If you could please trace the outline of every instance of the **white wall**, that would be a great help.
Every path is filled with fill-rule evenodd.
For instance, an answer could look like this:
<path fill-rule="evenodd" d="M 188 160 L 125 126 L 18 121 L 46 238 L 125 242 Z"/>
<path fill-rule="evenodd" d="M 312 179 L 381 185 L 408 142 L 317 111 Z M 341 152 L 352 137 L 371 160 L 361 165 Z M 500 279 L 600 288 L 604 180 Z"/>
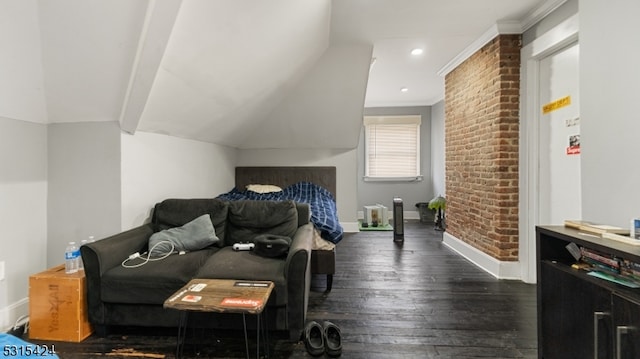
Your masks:
<path fill-rule="evenodd" d="M 440 195 L 445 196 L 446 192 L 445 177 L 445 119 L 444 100 L 443 100 L 431 106 L 431 172 L 434 196 Z"/>
<path fill-rule="evenodd" d="M 28 276 L 46 268 L 47 238 L 47 129 L 45 125 L 13 120 L 0 117 L 0 225 L 2 232 L 0 239 L 0 261 L 5 263 L 5 278 L 0 280 L 0 331 L 12 325 L 19 316 L 27 314 Z"/>
<path fill-rule="evenodd" d="M 48 246 L 47 264 L 49 268 L 64 262 L 64 250 L 69 240 L 78 242 L 91 236 L 99 238 L 120 232 L 120 131 L 118 122 L 86 122 L 76 123 L 50 124 L 48 130 Z"/>
<path fill-rule="evenodd" d="M 154 204 L 168 198 L 211 198 L 221 193 L 229 191 L 234 185 L 236 150 L 228 147 L 198 141 L 138 131 L 135 135 L 121 134 L 122 209 L 121 216 L 122 230 L 126 230 L 140 225 L 148 221 Z"/>
<path fill-rule="evenodd" d="M 638 96 L 640 92 L 640 68 L 637 63 L 640 56 L 640 43 L 637 38 L 640 28 L 637 16 L 640 12 L 640 3 L 636 0 L 620 0 L 616 1 L 580 1 L 580 64 L 582 188 L 583 219 L 627 227 L 630 218 L 640 216 L 640 167 L 637 162 L 640 151 L 640 113 L 638 109 Z"/>
<path fill-rule="evenodd" d="M 346 231 L 357 230 L 357 205 L 358 201 L 357 194 L 357 163 L 356 150 L 316 149 L 271 149 L 267 150 L 239 150 L 237 166 L 335 166 L 337 174 L 336 200 L 339 220 Z M 234 187 L 230 186 L 227 191 Z"/>

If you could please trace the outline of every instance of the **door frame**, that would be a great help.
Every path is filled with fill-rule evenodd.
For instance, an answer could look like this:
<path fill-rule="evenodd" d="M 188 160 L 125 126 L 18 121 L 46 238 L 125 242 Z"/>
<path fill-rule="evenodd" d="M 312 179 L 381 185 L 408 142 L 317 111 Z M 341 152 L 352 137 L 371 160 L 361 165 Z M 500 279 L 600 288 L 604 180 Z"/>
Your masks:
<path fill-rule="evenodd" d="M 539 148 L 540 128 L 538 120 L 541 106 L 539 96 L 539 83 L 540 61 L 555 52 L 571 45 L 578 43 L 579 27 L 579 16 L 575 14 L 539 37 L 521 49 L 522 66 L 521 71 L 520 120 L 519 157 L 519 260 L 521 267 L 521 277 L 524 282 L 531 283 L 536 283 L 537 278 L 536 267 L 536 243 L 535 226 L 539 224 L 540 212 L 540 201 L 538 193 L 540 180 L 539 175 Z"/>

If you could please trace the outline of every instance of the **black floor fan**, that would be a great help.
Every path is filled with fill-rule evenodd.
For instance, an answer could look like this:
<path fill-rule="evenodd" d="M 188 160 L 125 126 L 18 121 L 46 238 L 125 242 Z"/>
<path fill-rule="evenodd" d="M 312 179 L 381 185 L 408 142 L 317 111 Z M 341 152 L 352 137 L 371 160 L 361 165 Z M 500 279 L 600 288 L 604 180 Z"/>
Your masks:
<path fill-rule="evenodd" d="M 393 238 L 394 242 L 404 242 L 404 231 L 403 208 L 403 202 L 401 198 L 397 197 L 393 199 Z"/>

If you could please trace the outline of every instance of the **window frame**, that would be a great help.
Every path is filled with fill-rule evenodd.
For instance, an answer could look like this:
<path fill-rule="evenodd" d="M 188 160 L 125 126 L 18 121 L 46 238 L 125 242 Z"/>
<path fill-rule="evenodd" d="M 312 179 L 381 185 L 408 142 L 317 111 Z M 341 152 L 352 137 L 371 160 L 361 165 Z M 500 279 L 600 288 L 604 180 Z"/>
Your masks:
<path fill-rule="evenodd" d="M 393 182 L 409 182 L 422 181 L 423 177 L 421 171 L 421 115 L 386 115 L 384 116 L 364 116 L 363 120 L 364 130 L 364 175 L 363 180 L 369 182 L 376 182 L 380 181 Z M 370 129 L 372 125 L 400 125 L 415 126 L 415 175 L 407 176 L 374 176 L 370 175 L 370 145 L 371 141 L 370 136 Z"/>

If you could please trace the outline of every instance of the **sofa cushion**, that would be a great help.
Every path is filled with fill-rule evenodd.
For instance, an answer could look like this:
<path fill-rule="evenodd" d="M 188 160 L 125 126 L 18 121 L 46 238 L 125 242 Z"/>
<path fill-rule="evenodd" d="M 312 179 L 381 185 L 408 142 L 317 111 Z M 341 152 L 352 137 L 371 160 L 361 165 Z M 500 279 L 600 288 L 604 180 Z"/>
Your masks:
<path fill-rule="evenodd" d="M 275 288 L 271 295 L 269 302 L 278 305 L 285 305 L 287 302 L 287 282 L 285 276 L 285 269 L 286 259 L 262 257 L 257 255 L 251 251 L 234 251 L 230 246 L 221 249 L 209 258 L 202 266 L 193 278 L 222 279 L 253 280 L 270 281 L 274 282 Z"/>
<path fill-rule="evenodd" d="M 153 233 L 149 239 L 149 256 L 157 258 L 172 252 L 189 252 L 199 250 L 217 243 L 219 239 L 216 235 L 209 214 L 203 214 L 203 215 L 180 227 L 176 227 Z"/>
<path fill-rule="evenodd" d="M 244 201 L 235 201 L 229 203 L 229 211 L 227 227 L 227 234 L 225 238 L 225 245 L 229 246 L 239 242 L 254 242 L 256 236 L 263 234 L 268 234 L 284 236 L 292 238 L 295 234 L 298 227 L 298 214 L 296 206 L 293 201 L 255 201 L 248 200 Z"/>
<path fill-rule="evenodd" d="M 175 227 L 180 227 L 204 214 L 209 214 L 212 223 L 215 229 L 216 236 L 222 240 L 225 239 L 226 223 L 228 212 L 228 202 L 217 199 L 167 199 L 155 205 L 152 220 L 155 232 Z M 222 245 L 222 241 L 217 244 Z"/>
<path fill-rule="evenodd" d="M 101 298 L 103 302 L 141 304 L 163 304 L 165 300 L 191 280 L 212 254 L 220 249 L 216 247 L 209 248 L 180 255 L 174 254 L 162 260 L 150 261 L 140 267 L 126 268 L 122 266 L 117 266 L 105 272 L 102 277 L 101 288 Z M 143 261 L 139 258 L 128 262 L 128 266 L 138 264 Z"/>

